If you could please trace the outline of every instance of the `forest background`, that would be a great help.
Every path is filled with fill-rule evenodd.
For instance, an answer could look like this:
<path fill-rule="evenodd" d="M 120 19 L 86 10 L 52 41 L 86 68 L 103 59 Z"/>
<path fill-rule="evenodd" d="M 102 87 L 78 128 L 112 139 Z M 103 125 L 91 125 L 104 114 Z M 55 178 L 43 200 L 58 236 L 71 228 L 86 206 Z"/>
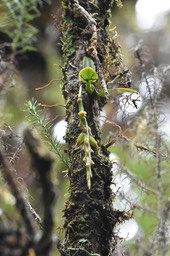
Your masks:
<path fill-rule="evenodd" d="M 110 36 L 114 38 L 120 46 L 120 54 L 124 64 L 130 70 L 133 88 L 138 94 L 126 91 L 111 96 L 107 105 L 101 113 L 102 139 L 104 144 L 109 144 L 110 158 L 112 162 L 114 175 L 112 189 L 116 197 L 114 201 L 114 207 L 120 210 L 125 210 L 130 219 L 117 226 L 116 231 L 119 238 L 115 256 L 124 251 L 124 255 L 170 255 L 169 246 L 169 234 L 170 230 L 169 215 L 170 204 L 169 197 L 169 150 L 170 128 L 170 74 L 169 70 L 170 56 L 170 38 L 169 34 L 170 20 L 170 6 L 163 13 L 158 15 L 150 27 L 142 26 L 141 20 L 137 22 L 137 11 L 144 7 L 137 1 L 123 1 L 123 8 L 112 7 L 112 16 L 110 20 Z M 15 25 L 11 1 L 4 0 L 0 8 L 1 17 L 0 34 L 0 113 L 1 117 L 0 126 L 0 134 L 1 152 L 12 167 L 13 174 L 19 188 L 39 215 L 43 216 L 43 206 L 40 199 L 41 192 L 38 187 L 38 179 L 30 166 L 30 158 L 23 141 L 23 132 L 28 127 L 34 127 L 46 146 L 57 155 L 53 170 L 52 179 L 56 189 L 57 197 L 54 212 L 54 232 L 61 241 L 64 237 L 63 224 L 64 226 L 63 211 L 69 195 L 69 184 L 67 176 L 67 164 L 64 153 L 66 146 L 63 137 L 66 131 L 65 112 L 65 102 L 61 91 L 62 79 L 62 69 L 64 61 L 62 55 L 61 44 L 62 10 L 60 1 L 45 2 L 36 9 L 36 14 L 29 27 L 29 16 L 23 22 L 28 24 L 27 28 L 10 29 Z M 18 214 L 15 206 L 16 200 L 1 176 L 0 201 L 0 223 L 13 223 L 14 220 L 18 221 Z M 6 2 L 11 4 L 11 13 L 4 8 Z M 56 247 L 51 255 L 59 255 Z M 155 119 L 158 126 L 155 136 Z M 47 125 L 50 119 L 50 126 Z M 147 6 L 147 2 L 142 4 Z M 54 140 L 56 145 L 52 145 Z M 140 55 L 136 54 L 140 51 Z"/>

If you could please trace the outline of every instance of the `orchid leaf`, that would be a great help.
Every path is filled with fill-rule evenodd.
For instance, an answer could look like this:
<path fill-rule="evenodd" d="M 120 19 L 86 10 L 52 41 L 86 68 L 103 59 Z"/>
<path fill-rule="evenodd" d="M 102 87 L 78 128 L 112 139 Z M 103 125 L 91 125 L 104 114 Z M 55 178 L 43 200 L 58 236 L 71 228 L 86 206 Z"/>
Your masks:
<path fill-rule="evenodd" d="M 133 93 L 137 94 L 139 93 L 135 90 L 130 88 L 116 88 L 112 90 L 112 93 L 115 94 L 129 93 Z"/>
<path fill-rule="evenodd" d="M 88 57 L 84 57 L 83 60 L 83 68 L 88 67 L 90 67 L 94 69 L 95 71 L 95 66 L 93 60 L 92 59 Z"/>

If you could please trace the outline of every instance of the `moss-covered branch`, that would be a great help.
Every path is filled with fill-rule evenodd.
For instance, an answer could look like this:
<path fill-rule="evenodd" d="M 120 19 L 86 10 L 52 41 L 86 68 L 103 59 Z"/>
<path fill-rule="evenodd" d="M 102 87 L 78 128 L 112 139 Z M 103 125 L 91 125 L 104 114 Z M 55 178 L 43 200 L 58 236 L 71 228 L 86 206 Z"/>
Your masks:
<path fill-rule="evenodd" d="M 106 148 L 102 145 L 100 125 L 99 123 L 100 111 L 106 102 L 108 93 L 107 88 L 108 77 L 112 79 L 108 67 L 105 66 L 106 58 L 115 63 L 112 53 L 110 40 L 107 31 L 107 27 L 109 23 L 108 19 L 111 11 L 112 1 L 85 1 L 63 0 L 64 17 L 63 30 L 63 51 L 65 58 L 65 64 L 63 70 L 64 81 L 63 88 L 63 92 L 66 102 L 66 120 L 68 124 L 65 139 L 68 145 L 67 150 L 67 154 L 71 167 L 68 173 L 70 184 L 70 196 L 64 212 L 65 218 L 65 246 L 63 251 L 63 255 L 98 255 L 105 256 L 109 255 L 114 248 L 116 242 L 114 239 L 114 228 L 116 224 L 123 217 L 123 213 L 113 209 L 113 197 L 110 186 L 112 181 L 112 166 L 109 160 L 109 153 Z M 92 76 L 90 76 L 90 68 L 82 71 L 82 64 L 85 56 L 93 60 L 95 69 Z M 93 149 L 91 139 L 95 140 L 95 146 Z M 99 96 L 98 91 L 103 91 L 103 97 Z M 93 83 L 98 79 L 97 89 Z"/>

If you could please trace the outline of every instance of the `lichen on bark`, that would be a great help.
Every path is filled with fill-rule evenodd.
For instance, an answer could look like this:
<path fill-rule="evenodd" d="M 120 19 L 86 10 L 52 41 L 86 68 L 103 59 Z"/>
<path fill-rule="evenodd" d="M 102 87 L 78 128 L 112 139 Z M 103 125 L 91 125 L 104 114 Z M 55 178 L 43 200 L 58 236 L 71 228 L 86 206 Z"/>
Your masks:
<path fill-rule="evenodd" d="M 70 169 L 68 170 L 68 174 L 70 185 L 69 191 L 70 195 L 64 210 L 65 222 L 64 226 L 65 230 L 65 239 L 63 255 L 99 255 L 104 256 L 111 255 L 111 252 L 114 248 L 116 242 L 114 239 L 114 227 L 119 222 L 123 215 L 123 213 L 113 209 L 113 197 L 110 186 L 112 181 L 112 166 L 109 160 L 109 153 L 101 141 L 101 131 L 99 122 L 100 112 L 106 101 L 107 97 L 99 97 L 96 92 L 89 94 L 83 86 L 83 102 L 88 124 L 91 130 L 92 135 L 98 143 L 98 149 L 93 148 L 92 157 L 93 161 L 92 170 L 91 188 L 88 190 L 86 179 L 86 169 L 84 161 L 84 153 L 81 147 L 76 147 L 76 141 L 81 131 L 79 124 L 78 94 L 81 81 L 78 79 L 78 74 L 82 67 L 83 56 L 88 56 L 92 58 L 96 66 L 99 65 L 103 73 L 99 78 L 99 83 L 101 77 L 107 81 L 111 75 L 107 67 L 106 60 L 113 60 L 116 53 L 113 54 L 111 45 L 107 30 L 111 9 L 113 1 L 108 0 L 92 1 L 62 0 L 63 8 L 63 43 L 62 47 L 65 60 L 65 64 L 63 70 L 63 93 L 66 103 L 66 111 L 67 131 L 65 137 L 67 148 L 66 152 L 68 157 Z M 91 28 L 96 23 L 96 38 L 94 38 L 94 29 Z M 97 58 L 92 54 L 94 50 Z"/>

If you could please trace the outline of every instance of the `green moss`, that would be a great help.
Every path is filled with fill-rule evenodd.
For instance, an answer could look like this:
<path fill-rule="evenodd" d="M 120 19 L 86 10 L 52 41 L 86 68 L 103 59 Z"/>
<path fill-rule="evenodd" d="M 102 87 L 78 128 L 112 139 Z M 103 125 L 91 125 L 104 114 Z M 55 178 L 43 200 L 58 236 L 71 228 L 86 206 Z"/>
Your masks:
<path fill-rule="evenodd" d="M 36 50 L 33 46 L 34 42 L 36 39 L 36 33 L 37 35 L 38 31 L 36 28 L 31 25 L 31 22 L 40 15 L 39 7 L 38 5 L 43 3 L 43 1 L 39 0 L 24 0 L 16 1 L 6 0 L 2 0 L 2 1 L 1 5 L 4 10 L 4 15 L 7 21 L 3 29 L 9 36 L 10 37 L 12 42 L 10 43 L 13 50 L 19 52 L 24 52 L 28 50 Z M 0 28 L 2 27 L 0 24 Z"/>
<path fill-rule="evenodd" d="M 72 31 L 73 29 L 70 24 L 71 24 L 71 20 L 68 18 L 64 20 L 63 28 L 64 26 L 61 42 L 62 40 L 62 50 L 66 58 L 70 58 L 75 52 L 76 50 L 73 43 L 73 35 Z"/>

